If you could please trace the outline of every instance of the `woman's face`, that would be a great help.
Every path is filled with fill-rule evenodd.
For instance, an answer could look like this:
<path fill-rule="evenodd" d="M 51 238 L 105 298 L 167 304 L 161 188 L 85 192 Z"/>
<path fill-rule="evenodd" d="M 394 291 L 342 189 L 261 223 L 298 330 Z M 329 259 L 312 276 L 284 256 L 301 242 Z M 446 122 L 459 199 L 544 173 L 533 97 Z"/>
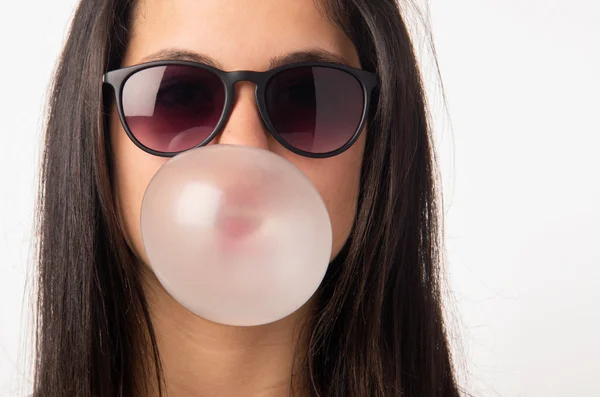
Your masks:
<path fill-rule="evenodd" d="M 173 50 L 196 53 L 212 58 L 221 65 L 223 70 L 268 70 L 271 60 L 296 52 L 310 50 L 324 51 L 347 60 L 351 66 L 360 67 L 356 50 L 350 39 L 324 16 L 311 0 L 140 0 L 137 4 L 130 29 L 130 39 L 122 66 L 128 66 L 165 57 L 155 55 Z M 270 150 L 290 161 L 306 174 L 319 191 L 328 209 L 333 229 L 333 247 L 332 258 L 337 255 L 347 239 L 355 216 L 365 138 L 364 130 L 354 145 L 342 154 L 324 159 L 307 158 L 293 153 L 282 146 L 271 136 L 262 124 L 254 96 L 254 84 L 247 82 L 236 84 L 236 97 L 232 113 L 223 130 L 211 144 L 230 144 L 251 146 Z M 138 256 L 144 263 L 148 263 L 142 244 L 140 229 L 140 213 L 144 192 L 152 177 L 168 159 L 143 152 L 129 139 L 122 126 L 114 106 L 110 122 L 111 143 L 115 161 L 114 182 L 117 202 L 126 230 L 127 238 Z"/>

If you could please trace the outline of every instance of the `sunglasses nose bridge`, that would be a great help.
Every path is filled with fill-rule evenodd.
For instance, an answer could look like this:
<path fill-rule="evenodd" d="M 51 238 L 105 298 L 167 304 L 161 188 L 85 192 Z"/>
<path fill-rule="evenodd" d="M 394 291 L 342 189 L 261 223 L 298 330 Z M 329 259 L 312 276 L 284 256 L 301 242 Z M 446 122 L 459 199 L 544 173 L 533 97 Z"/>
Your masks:
<path fill-rule="evenodd" d="M 262 78 L 263 72 L 252 71 L 246 70 L 236 71 L 227 73 L 227 77 L 230 84 L 234 85 L 239 82 L 251 82 L 258 85 Z"/>
<path fill-rule="evenodd" d="M 266 129 L 258 103 L 253 101 L 255 98 L 261 76 L 261 72 L 249 71 L 237 71 L 227 73 L 225 77 L 230 87 L 237 87 L 232 91 L 233 96 L 229 113 L 226 117 L 225 123 L 220 133 L 216 137 L 215 143 L 241 145 L 269 149 L 269 133 Z M 249 91 L 253 88 L 252 100 L 254 103 L 248 102 L 249 97 L 244 95 L 244 91 Z M 240 86 L 236 83 L 247 83 Z M 256 87 L 251 87 L 252 82 Z"/>
<path fill-rule="evenodd" d="M 230 99 L 235 102 L 238 95 L 236 91 L 240 89 L 238 87 L 236 90 L 237 83 L 250 83 L 254 84 L 254 90 L 256 103 L 258 107 L 260 107 L 259 100 L 259 85 L 265 80 L 264 73 L 266 72 L 261 72 L 246 70 L 242 70 L 240 71 L 226 72 L 224 76 L 223 76 L 227 85 L 230 87 L 230 91 L 233 97 Z"/>

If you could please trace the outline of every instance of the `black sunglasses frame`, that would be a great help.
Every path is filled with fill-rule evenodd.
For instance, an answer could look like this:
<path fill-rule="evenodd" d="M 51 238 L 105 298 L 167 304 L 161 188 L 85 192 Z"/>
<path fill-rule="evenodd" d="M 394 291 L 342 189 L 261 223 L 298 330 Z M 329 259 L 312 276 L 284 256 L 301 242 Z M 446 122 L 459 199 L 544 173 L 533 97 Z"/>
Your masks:
<path fill-rule="evenodd" d="M 255 98 L 263 124 L 272 136 L 285 148 L 299 155 L 314 158 L 326 158 L 341 154 L 353 145 L 360 135 L 366 121 L 371 100 L 372 91 L 378 84 L 377 74 L 338 63 L 328 62 L 301 62 L 286 64 L 263 72 L 243 70 L 227 72 L 202 63 L 190 61 L 163 60 L 144 63 L 107 72 L 103 77 L 103 83 L 110 85 L 113 90 L 120 120 L 129 138 L 142 150 L 152 155 L 164 157 L 172 157 L 184 151 L 199 147 L 204 146 L 214 139 L 222 130 L 230 116 L 235 98 L 235 82 L 248 81 L 256 84 Z M 177 152 L 160 152 L 147 147 L 137 140 L 127 124 L 124 112 L 122 99 L 124 86 L 128 79 L 136 73 L 149 68 L 172 65 L 193 67 L 206 70 L 216 75 L 224 85 L 225 91 L 225 103 L 219 121 L 209 136 L 201 143 L 189 149 Z M 351 75 L 360 83 L 363 90 L 363 111 L 359 125 L 349 141 L 341 147 L 333 151 L 322 153 L 312 153 L 301 150 L 291 145 L 280 136 L 275 129 L 269 117 L 265 101 L 265 93 L 267 85 L 272 78 L 283 71 L 294 68 L 311 66 L 331 68 L 343 71 Z"/>

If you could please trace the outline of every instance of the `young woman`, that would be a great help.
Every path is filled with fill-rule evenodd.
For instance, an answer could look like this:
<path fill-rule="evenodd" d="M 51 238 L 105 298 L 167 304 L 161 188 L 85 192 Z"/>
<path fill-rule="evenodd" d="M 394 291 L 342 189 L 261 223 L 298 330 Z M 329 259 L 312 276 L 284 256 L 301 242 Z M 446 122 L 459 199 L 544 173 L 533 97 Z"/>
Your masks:
<path fill-rule="evenodd" d="M 34 395 L 41 397 L 187 396 L 408 397 L 459 396 L 442 315 L 440 284 L 440 228 L 432 147 L 422 84 L 410 39 L 395 0 L 80 0 L 58 67 L 51 95 L 44 153 L 39 216 L 39 296 Z M 169 157 L 195 147 L 216 144 L 245 145 L 270 150 L 298 166 L 317 188 L 327 207 L 333 230 L 333 251 L 330 266 L 317 292 L 302 308 L 280 321 L 253 327 L 234 327 L 213 323 L 184 309 L 162 287 L 146 262 L 139 229 L 141 199 L 151 178 Z M 276 83 L 262 96 L 255 96 L 255 81 L 237 81 L 231 109 L 216 126 L 225 104 L 219 98 L 220 73 L 240 70 L 266 72 L 272 81 L 300 81 L 299 90 L 282 94 L 287 102 L 270 101 L 269 94 L 280 95 Z M 152 69 L 173 67 L 202 80 L 210 98 L 198 99 L 192 87 L 184 86 L 162 99 L 127 87 L 120 77 L 150 84 L 157 75 Z M 178 125 L 185 116 L 212 128 L 170 145 L 156 138 L 158 124 L 176 136 Z M 127 103 L 147 100 L 166 108 L 160 117 L 140 119 L 128 113 Z M 329 111 L 325 125 L 315 119 L 316 108 L 307 109 L 306 96 L 324 92 L 321 102 Z M 292 124 L 324 138 L 325 146 L 294 139 Z M 342 89 L 349 96 L 346 107 L 327 106 L 326 98 L 339 98 Z M 311 71 L 328 69 L 328 79 L 311 79 Z M 193 114 L 184 106 L 204 100 Z M 258 108 L 265 108 L 269 124 Z"/>

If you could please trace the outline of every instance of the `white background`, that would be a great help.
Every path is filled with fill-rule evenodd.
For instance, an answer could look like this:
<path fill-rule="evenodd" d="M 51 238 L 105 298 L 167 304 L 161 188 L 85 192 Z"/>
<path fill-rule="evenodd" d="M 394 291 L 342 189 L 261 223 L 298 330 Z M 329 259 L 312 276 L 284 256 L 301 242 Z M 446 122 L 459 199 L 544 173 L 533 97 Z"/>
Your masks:
<path fill-rule="evenodd" d="M 441 163 L 444 180 L 449 279 L 460 324 L 456 334 L 463 339 L 463 359 L 468 367 L 460 377 L 469 391 L 478 396 L 600 396 L 600 309 L 600 176 L 600 76 L 600 6 L 592 0 L 431 0 L 431 16 L 452 127 L 441 111 L 439 93 L 433 101 Z M 0 206 L 0 396 L 18 396 L 31 387 L 23 347 L 31 343 L 25 338 L 30 302 L 26 288 L 31 260 L 31 227 L 44 96 L 75 0 L 0 1 Z M 435 82 L 427 72 L 429 88 Z"/>

